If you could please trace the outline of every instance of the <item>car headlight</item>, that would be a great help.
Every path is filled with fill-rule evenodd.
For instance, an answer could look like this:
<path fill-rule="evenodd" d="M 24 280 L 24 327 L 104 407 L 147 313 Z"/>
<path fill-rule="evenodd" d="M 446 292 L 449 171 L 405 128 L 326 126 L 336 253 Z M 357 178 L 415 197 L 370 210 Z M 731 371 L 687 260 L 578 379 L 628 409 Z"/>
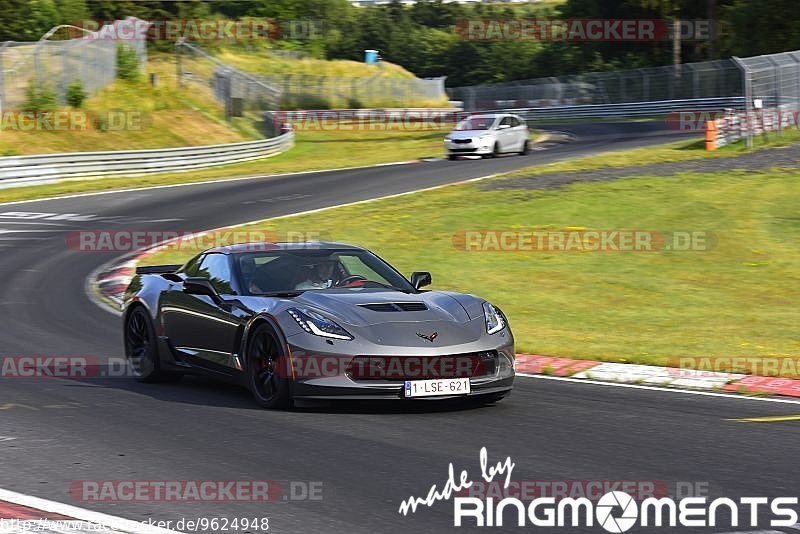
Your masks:
<path fill-rule="evenodd" d="M 327 338 L 352 340 L 353 336 L 335 322 L 316 312 L 308 309 L 291 308 L 287 311 L 305 331 L 311 334 Z"/>
<path fill-rule="evenodd" d="M 502 330 L 506 325 L 505 319 L 499 310 L 487 302 L 483 302 L 483 307 L 485 318 L 487 333 L 489 334 L 493 334 Z"/>
<path fill-rule="evenodd" d="M 446 141 L 451 141 L 452 139 L 449 135 L 447 136 L 445 136 L 444 139 Z"/>

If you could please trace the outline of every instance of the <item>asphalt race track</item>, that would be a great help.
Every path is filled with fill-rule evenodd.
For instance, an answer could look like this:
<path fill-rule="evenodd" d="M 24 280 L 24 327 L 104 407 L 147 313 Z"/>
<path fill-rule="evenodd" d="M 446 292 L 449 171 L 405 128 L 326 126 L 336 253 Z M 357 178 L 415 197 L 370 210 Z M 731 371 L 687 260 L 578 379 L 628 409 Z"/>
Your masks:
<path fill-rule="evenodd" d="M 711 496 L 796 496 L 800 469 L 792 451 L 798 442 L 797 422 L 745 423 L 734 419 L 800 413 L 796 404 L 585 384 L 520 376 L 512 396 L 497 405 L 479 408 L 426 403 L 419 407 L 337 405 L 282 413 L 257 409 L 244 390 L 193 377 L 175 385 L 146 385 L 124 378 L 74 380 L 9 378 L 0 381 L 0 487 L 140 521 L 208 517 L 270 517 L 270 532 L 439 532 L 452 529 L 452 503 L 442 502 L 406 517 L 397 513 L 401 501 L 411 495 L 425 497 L 432 484 L 445 484 L 449 462 L 480 477 L 479 450 L 486 446 L 491 463 L 512 456 L 515 481 L 652 481 L 674 493 L 678 482 L 706 484 Z M 82 252 L 68 249 L 64 235 L 73 230 L 200 230 L 408 191 L 608 150 L 670 141 L 678 134 L 658 130 L 659 123 L 634 123 L 627 125 L 558 125 L 557 130 L 575 132 L 577 139 L 527 156 L 475 161 L 443 161 L 114 193 L 0 206 L 0 356 L 89 356 L 101 361 L 122 356 L 120 319 L 88 300 L 83 283 L 91 271 L 118 254 Z M 275 502 L 76 502 L 67 492 L 79 480 L 247 480 L 276 480 L 283 491 Z M 73 214 L 60 219 L 16 219 L 7 212 Z M 301 498 L 307 483 L 322 483 L 322 500 Z M 711 528 L 710 533 L 737 529 Z"/>

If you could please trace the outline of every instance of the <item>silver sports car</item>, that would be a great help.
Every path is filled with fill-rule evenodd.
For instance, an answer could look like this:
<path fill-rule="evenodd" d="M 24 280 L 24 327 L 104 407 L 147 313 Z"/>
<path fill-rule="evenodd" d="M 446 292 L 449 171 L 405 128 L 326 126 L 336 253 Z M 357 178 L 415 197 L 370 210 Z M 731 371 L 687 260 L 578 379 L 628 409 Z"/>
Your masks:
<path fill-rule="evenodd" d="M 267 408 L 290 407 L 295 400 L 328 399 L 419 399 L 474 398 L 491 403 L 509 394 L 514 378 L 514 340 L 506 318 L 498 308 L 476 296 L 446 291 L 428 291 L 419 289 L 431 283 L 430 272 L 413 272 L 410 281 L 372 252 L 356 246 L 334 243 L 250 243 L 209 249 L 182 265 L 139 267 L 124 297 L 124 347 L 133 373 L 140 381 L 171 381 L 187 373 L 203 374 L 230 380 L 248 387 L 258 403 Z"/>

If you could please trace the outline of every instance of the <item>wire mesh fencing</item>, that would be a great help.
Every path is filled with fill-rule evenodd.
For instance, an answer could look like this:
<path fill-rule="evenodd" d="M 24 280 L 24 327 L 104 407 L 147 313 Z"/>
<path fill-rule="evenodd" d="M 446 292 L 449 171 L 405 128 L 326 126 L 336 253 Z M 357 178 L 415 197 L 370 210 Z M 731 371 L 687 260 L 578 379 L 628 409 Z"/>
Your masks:
<path fill-rule="evenodd" d="M 183 87 L 191 87 L 193 91 L 206 92 L 224 106 L 226 118 L 242 116 L 249 112 L 258 112 L 278 109 L 281 93 L 278 88 L 265 80 L 224 63 L 196 45 L 183 41 L 177 41 L 175 51 L 178 84 Z"/>
<path fill-rule="evenodd" d="M 117 74 L 117 51 L 120 46 L 128 47 L 135 52 L 140 68 L 144 67 L 148 59 L 145 39 L 117 38 L 122 33 L 106 26 L 94 32 L 80 30 L 79 36 L 69 39 L 53 40 L 46 38 L 36 42 L 19 42 L 7 41 L 0 44 L 0 102 L 4 109 L 22 109 L 29 105 L 32 92 L 47 93 L 60 105 L 65 105 L 70 85 L 78 81 L 82 90 L 89 95 L 93 95 L 113 81 Z M 63 26 L 64 32 L 51 30 L 56 37 L 71 30 L 71 36 L 79 29 Z M 131 23 L 130 19 L 125 21 L 117 21 L 112 24 Z"/>
<path fill-rule="evenodd" d="M 492 109 L 508 107 L 545 107 L 571 105 L 592 105 L 724 97 L 742 95 L 741 72 L 733 60 L 718 60 L 705 62 L 619 71 L 602 72 L 525 80 L 504 84 L 468 86 L 452 88 L 447 91 L 451 99 L 461 101 L 466 109 Z"/>
<path fill-rule="evenodd" d="M 747 58 L 732 58 L 741 71 L 745 108 L 745 122 L 756 126 L 745 128 L 744 136 L 750 146 L 753 135 L 764 131 L 775 130 L 779 135 L 786 126 L 798 126 L 798 112 L 800 112 L 800 52 L 795 51 Z"/>
<path fill-rule="evenodd" d="M 249 73 L 222 62 L 195 44 L 180 41 L 176 45 L 176 58 L 179 79 L 182 84 L 193 84 L 201 90 L 205 87 L 210 90 L 226 110 L 226 117 L 239 116 L 250 111 L 264 111 L 310 109 L 407 107 L 441 105 L 446 102 L 447 97 L 444 85 L 444 77 L 427 79 L 385 76 L 379 63 L 374 76 L 366 77 L 325 76 L 304 74 L 282 74 L 264 75 Z"/>

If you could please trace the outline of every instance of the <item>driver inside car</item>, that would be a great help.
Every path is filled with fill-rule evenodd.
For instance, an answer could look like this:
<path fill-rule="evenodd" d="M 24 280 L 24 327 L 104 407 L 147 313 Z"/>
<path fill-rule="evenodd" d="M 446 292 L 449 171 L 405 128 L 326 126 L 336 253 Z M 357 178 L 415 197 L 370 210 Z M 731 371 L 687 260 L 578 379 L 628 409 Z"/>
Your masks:
<path fill-rule="evenodd" d="M 332 261 L 324 261 L 312 265 L 307 268 L 307 273 L 295 287 L 296 290 L 322 289 L 326 289 L 334 286 L 335 282 L 334 277 L 336 262 Z"/>

